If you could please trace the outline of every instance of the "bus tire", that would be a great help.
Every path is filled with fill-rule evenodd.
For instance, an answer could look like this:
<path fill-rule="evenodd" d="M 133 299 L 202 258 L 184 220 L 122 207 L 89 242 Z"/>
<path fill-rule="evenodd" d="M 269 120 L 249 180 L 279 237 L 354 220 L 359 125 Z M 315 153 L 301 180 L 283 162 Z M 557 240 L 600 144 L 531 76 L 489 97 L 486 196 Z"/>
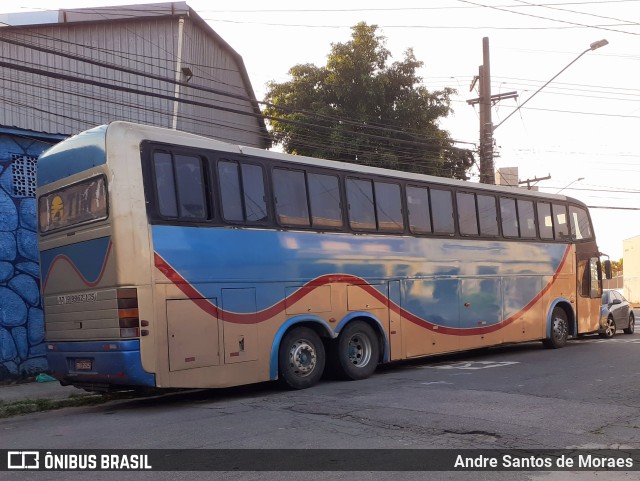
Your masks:
<path fill-rule="evenodd" d="M 320 379 L 323 373 L 325 365 L 325 352 L 323 343 L 317 333 L 308 327 L 296 327 L 286 333 L 280 344 L 278 357 L 279 365 L 279 380 L 286 386 L 293 389 L 304 389 L 315 385 Z"/>
<path fill-rule="evenodd" d="M 558 307 L 555 307 L 552 312 L 551 321 L 551 328 L 550 337 L 543 341 L 544 346 L 548 348 L 555 349 L 561 348 L 565 346 L 568 338 L 569 326 L 566 314 L 564 310 Z"/>
<path fill-rule="evenodd" d="M 378 337 L 370 325 L 363 321 L 352 321 L 342 330 L 335 346 L 334 357 L 335 370 L 340 378 L 352 380 L 359 380 L 367 378 L 373 374 L 377 366 L 380 356 L 380 350 Z"/>

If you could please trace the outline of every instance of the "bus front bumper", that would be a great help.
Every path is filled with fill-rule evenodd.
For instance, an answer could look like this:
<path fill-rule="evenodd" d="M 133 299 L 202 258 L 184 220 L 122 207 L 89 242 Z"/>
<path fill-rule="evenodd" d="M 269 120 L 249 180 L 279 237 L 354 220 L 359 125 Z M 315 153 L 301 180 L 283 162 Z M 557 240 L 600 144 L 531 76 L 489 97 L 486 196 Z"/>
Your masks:
<path fill-rule="evenodd" d="M 51 375 L 58 379 L 64 384 L 90 384 L 110 386 L 134 386 L 155 387 L 155 375 L 144 370 L 141 361 L 139 340 L 127 340 L 125 341 L 81 341 L 47 342 L 47 360 Z"/>

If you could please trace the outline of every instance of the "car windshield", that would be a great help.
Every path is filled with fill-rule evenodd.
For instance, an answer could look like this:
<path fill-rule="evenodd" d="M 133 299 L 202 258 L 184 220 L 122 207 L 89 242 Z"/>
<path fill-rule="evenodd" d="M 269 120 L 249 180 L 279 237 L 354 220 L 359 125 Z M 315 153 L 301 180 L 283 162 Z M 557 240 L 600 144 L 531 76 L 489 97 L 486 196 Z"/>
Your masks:
<path fill-rule="evenodd" d="M 609 302 L 609 292 L 604 291 L 602 295 L 602 305 L 607 305 Z"/>

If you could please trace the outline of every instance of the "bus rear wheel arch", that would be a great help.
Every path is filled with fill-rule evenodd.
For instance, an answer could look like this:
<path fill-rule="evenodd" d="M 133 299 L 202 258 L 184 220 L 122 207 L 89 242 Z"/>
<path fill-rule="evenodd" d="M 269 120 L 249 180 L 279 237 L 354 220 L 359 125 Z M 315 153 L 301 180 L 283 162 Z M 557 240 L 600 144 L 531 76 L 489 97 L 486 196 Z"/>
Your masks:
<path fill-rule="evenodd" d="M 568 338 L 570 329 L 570 325 L 566 311 L 559 304 L 552 309 L 550 331 L 549 337 L 543 340 L 544 347 L 555 349 L 561 348 L 566 345 Z"/>
<path fill-rule="evenodd" d="M 311 328 L 304 326 L 295 326 L 288 331 L 281 340 L 278 352 L 278 369 L 280 382 L 291 389 L 303 389 L 311 387 L 319 381 L 323 374 L 325 366 L 326 358 L 324 345 L 319 335 Z"/>
<path fill-rule="evenodd" d="M 363 320 L 355 320 L 350 322 L 342 329 L 338 338 L 331 341 L 328 352 L 328 360 L 332 373 L 341 379 L 356 380 L 366 379 L 374 373 L 381 357 L 380 338 L 374 328 L 367 322 Z"/>

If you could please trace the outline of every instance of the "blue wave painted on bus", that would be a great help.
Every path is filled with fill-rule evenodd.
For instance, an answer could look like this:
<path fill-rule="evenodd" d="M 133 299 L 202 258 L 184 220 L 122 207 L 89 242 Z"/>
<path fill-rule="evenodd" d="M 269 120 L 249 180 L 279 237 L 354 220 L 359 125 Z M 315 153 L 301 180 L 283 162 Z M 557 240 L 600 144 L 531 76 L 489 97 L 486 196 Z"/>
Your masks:
<path fill-rule="evenodd" d="M 88 287 L 93 287 L 99 284 L 106 267 L 111 251 L 112 246 L 111 237 L 104 237 L 96 239 L 42 251 L 41 254 L 41 267 L 43 291 L 46 286 L 51 272 L 56 264 L 61 263 L 68 264 L 73 269 L 80 280 Z"/>
<path fill-rule="evenodd" d="M 249 236 L 246 230 L 219 228 L 204 229 L 195 227 L 152 226 L 154 250 L 205 298 L 219 298 L 222 284 L 232 283 L 237 287 L 260 287 L 256 292 L 256 309 L 263 310 L 280 302 L 285 296 L 283 286 L 301 285 L 324 276 L 348 273 L 377 288 L 382 296 L 387 297 L 386 284 L 378 281 L 393 279 L 402 280 L 402 305 L 419 317 L 426 318 L 446 326 L 459 317 L 457 302 L 462 290 L 477 300 L 472 312 L 496 323 L 525 306 L 551 281 L 566 255 L 567 245 L 553 243 L 492 242 L 476 249 L 477 241 L 458 239 L 369 236 L 353 236 L 307 232 L 282 232 L 266 230 L 253 230 Z M 502 298 L 509 300 L 503 306 Z"/>

